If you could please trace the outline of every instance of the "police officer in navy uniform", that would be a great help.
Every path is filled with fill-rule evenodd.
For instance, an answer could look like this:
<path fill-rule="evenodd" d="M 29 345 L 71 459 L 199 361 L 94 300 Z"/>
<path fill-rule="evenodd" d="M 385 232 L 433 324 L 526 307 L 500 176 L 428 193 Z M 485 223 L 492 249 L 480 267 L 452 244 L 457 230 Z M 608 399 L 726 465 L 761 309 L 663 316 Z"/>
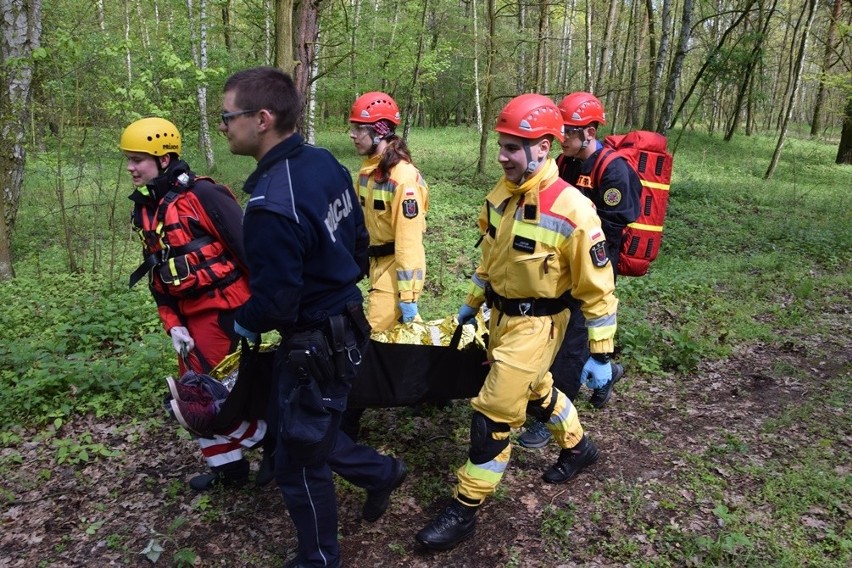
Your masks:
<path fill-rule="evenodd" d="M 606 238 L 606 250 L 616 277 L 624 228 L 639 216 L 641 184 L 635 171 L 620 157 L 612 159 L 602 172 L 595 172 L 595 166 L 605 150 L 603 144 L 596 137 L 598 127 L 606 123 L 604 108 L 599 99 L 589 92 L 574 92 L 564 97 L 558 105 L 561 112 L 565 129 L 565 139 L 562 145 L 562 154 L 556 159 L 560 177 L 577 188 L 594 203 Z M 589 356 L 584 317 L 578 301 L 569 295 L 566 299 L 571 314 L 565 336 L 551 369 L 556 386 L 573 401 L 581 389 L 580 374 Z M 595 408 L 603 408 L 610 399 L 614 385 L 624 375 L 623 366 L 612 362 L 612 379 L 605 385 L 592 391 L 590 402 Z M 539 423 L 533 422 L 519 438 L 519 444 L 529 448 L 539 448 L 545 446 L 551 438 L 550 433 Z"/>
<path fill-rule="evenodd" d="M 407 473 L 403 462 L 356 443 L 339 430 L 339 420 L 362 351 L 370 335 L 362 309 L 362 295 L 356 284 L 366 274 L 368 236 L 349 172 L 327 150 L 308 145 L 295 129 L 303 105 L 290 76 L 273 67 L 260 67 L 237 72 L 227 80 L 224 89 L 221 131 L 226 135 L 232 153 L 253 156 L 258 165 L 243 187 L 250 196 L 244 215 L 244 239 L 250 274 L 251 299 L 236 313 L 235 328 L 239 334 L 254 342 L 260 333 L 278 329 L 283 339 L 276 355 L 273 399 L 277 404 L 281 424 L 275 456 L 275 473 L 289 514 L 297 529 L 298 554 L 285 565 L 289 567 L 340 566 L 337 532 L 337 507 L 332 471 L 367 492 L 361 517 L 375 522 L 388 508 L 391 492 L 402 484 Z M 335 367 L 343 378 L 323 386 L 322 399 L 331 422 L 323 422 L 324 452 L 310 453 L 284 434 L 288 404 L 303 376 L 293 367 L 289 340 L 312 330 L 321 330 L 333 343 L 338 337 L 328 329 L 343 318 L 347 322 L 342 340 L 346 346 L 345 364 Z"/>

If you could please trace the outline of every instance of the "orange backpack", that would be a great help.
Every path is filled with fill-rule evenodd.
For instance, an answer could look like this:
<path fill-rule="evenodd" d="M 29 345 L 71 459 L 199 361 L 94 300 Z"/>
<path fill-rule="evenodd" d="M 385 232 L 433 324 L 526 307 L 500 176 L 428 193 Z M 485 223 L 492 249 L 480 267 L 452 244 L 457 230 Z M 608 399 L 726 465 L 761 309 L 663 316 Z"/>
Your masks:
<path fill-rule="evenodd" d="M 641 208 L 638 218 L 624 229 L 617 274 L 625 276 L 642 276 L 646 274 L 652 261 L 656 259 L 660 247 L 664 222 L 667 210 L 673 162 L 673 156 L 667 152 L 667 141 L 665 136 L 655 132 L 636 130 L 623 135 L 608 135 L 603 140 L 604 148 L 594 166 L 590 176 L 594 187 L 598 187 L 601 174 L 612 160 L 619 156 L 623 157 L 637 173 L 642 185 L 640 198 Z"/>

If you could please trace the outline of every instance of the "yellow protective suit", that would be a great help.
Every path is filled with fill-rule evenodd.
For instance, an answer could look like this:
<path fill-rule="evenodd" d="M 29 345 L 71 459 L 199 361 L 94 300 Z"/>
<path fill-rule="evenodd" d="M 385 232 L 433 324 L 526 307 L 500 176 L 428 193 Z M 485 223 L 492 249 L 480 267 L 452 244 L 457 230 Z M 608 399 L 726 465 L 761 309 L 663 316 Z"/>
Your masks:
<path fill-rule="evenodd" d="M 417 302 L 424 286 L 426 267 L 423 234 L 426 227 L 426 216 L 428 209 L 428 188 L 417 168 L 408 162 L 402 161 L 393 167 L 386 181 L 376 181 L 376 170 L 382 155 L 378 154 L 366 160 L 359 171 L 357 186 L 372 247 L 393 243 L 394 254 L 370 258 L 370 286 L 367 318 L 375 333 L 387 330 L 400 320 L 401 313 L 398 305 L 400 301 Z"/>
<path fill-rule="evenodd" d="M 589 326 L 590 349 L 594 353 L 612 352 L 616 325 L 617 300 L 614 295 L 613 273 L 605 255 L 605 238 L 593 204 L 574 188 L 560 180 L 555 162 L 549 158 L 531 178 L 518 185 L 502 179 L 487 197 L 479 222 L 483 236 L 481 261 L 472 279 L 471 290 L 465 301 L 474 308 L 483 304 L 485 285 L 508 300 L 558 298 L 569 292 L 580 301 Z M 456 498 L 466 505 L 478 505 L 495 490 L 508 463 L 511 452 L 510 427 L 518 428 L 524 423 L 529 402 L 538 408 L 552 408 L 547 426 L 562 449 L 573 447 L 582 440 L 583 430 L 574 407 L 566 396 L 554 388 L 549 370 L 564 335 L 569 315 L 567 309 L 549 316 L 507 315 L 492 307 L 489 335 L 489 359 L 493 364 L 479 395 L 470 402 L 475 410 L 469 459 L 457 472 Z"/>

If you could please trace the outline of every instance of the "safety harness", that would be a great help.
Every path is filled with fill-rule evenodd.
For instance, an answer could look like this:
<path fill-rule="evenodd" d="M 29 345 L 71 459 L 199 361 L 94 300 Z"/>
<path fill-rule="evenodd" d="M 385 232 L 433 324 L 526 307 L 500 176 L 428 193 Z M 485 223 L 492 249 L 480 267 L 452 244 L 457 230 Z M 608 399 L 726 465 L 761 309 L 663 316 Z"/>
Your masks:
<path fill-rule="evenodd" d="M 146 216 L 146 212 L 143 207 L 137 207 L 134 212 L 134 224 L 137 228 L 145 251 L 151 251 L 129 277 L 129 286 L 132 287 L 147 274 L 157 275 L 165 286 L 169 286 L 171 290 L 186 298 L 198 297 L 212 289 L 223 288 L 238 280 L 241 275 L 239 268 L 228 257 L 223 245 L 195 223 L 190 222 L 188 232 L 178 219 L 168 219 L 170 207 L 199 181 L 214 183 L 209 177 L 191 177 L 185 174 L 178 177 L 178 181 L 161 199 L 156 211 Z M 170 244 L 176 241 L 189 241 L 179 245 Z M 188 280 L 194 281 L 189 286 Z"/>

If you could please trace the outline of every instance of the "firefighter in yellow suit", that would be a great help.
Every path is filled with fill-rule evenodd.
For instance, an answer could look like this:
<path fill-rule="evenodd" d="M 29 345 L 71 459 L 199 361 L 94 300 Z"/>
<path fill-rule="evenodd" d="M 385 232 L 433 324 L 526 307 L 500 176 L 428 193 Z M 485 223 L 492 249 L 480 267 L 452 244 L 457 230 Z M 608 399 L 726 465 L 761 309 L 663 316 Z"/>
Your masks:
<path fill-rule="evenodd" d="M 554 386 L 549 369 L 563 338 L 569 315 L 562 298 L 569 293 L 581 302 L 587 323 L 591 355 L 581 377 L 589 384 L 605 383 L 612 377 L 608 358 L 613 350 L 617 308 L 612 271 L 606 252 L 606 240 L 592 202 L 558 176 L 558 168 L 549 154 L 554 139 L 563 140 L 563 125 L 559 109 L 547 96 L 526 93 L 511 100 L 500 113 L 495 130 L 499 133 L 499 161 L 505 173 L 487 197 L 478 223 L 482 234 L 482 259 L 473 277 L 469 294 L 459 312 L 459 322 L 470 321 L 485 301 L 491 307 L 489 351 L 491 369 L 480 392 L 471 402 L 473 409 L 468 462 L 457 471 L 458 482 L 450 505 L 416 535 L 416 540 L 429 549 L 446 550 L 474 534 L 476 509 L 496 490 L 511 456 L 510 429 L 522 426 L 527 414 L 545 424 L 562 449 L 556 463 L 542 475 L 548 483 L 564 483 L 597 460 L 598 450 L 584 432 L 572 402 Z"/>
<path fill-rule="evenodd" d="M 366 158 L 358 172 L 357 188 L 364 213 L 370 240 L 369 301 L 367 317 L 374 332 L 386 331 L 399 321 L 405 322 L 419 320 L 418 303 L 424 284 L 426 271 L 425 252 L 423 242 L 428 206 L 428 188 L 417 168 L 412 163 L 410 152 L 404 140 L 395 134 L 395 129 L 400 123 L 400 114 L 397 104 L 388 94 L 381 92 L 369 92 L 358 98 L 352 106 L 350 117 L 351 128 L 350 135 L 358 153 Z"/>

